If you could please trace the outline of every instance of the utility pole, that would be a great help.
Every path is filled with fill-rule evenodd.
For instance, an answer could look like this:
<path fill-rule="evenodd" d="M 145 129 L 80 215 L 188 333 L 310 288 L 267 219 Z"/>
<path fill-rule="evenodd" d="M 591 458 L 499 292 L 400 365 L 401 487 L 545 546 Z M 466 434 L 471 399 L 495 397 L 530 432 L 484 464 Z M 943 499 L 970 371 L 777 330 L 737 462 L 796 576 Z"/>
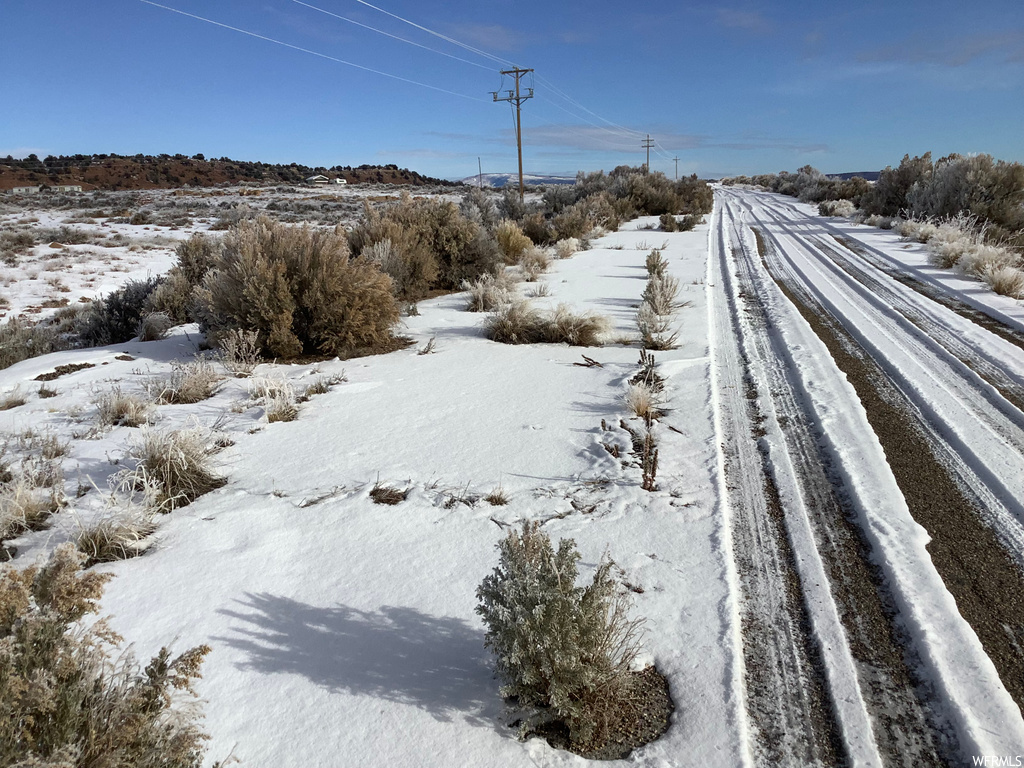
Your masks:
<path fill-rule="evenodd" d="M 481 159 L 478 155 L 478 187 L 482 190 L 482 166 Z"/>
<path fill-rule="evenodd" d="M 520 109 L 523 102 L 533 97 L 533 88 L 528 88 L 525 95 L 521 92 L 520 80 L 523 75 L 535 71 L 531 69 L 521 69 L 517 66 L 511 70 L 501 71 L 500 74 L 513 76 L 515 81 L 515 90 L 507 90 L 507 96 L 499 98 L 498 92 L 492 92 L 494 102 L 505 101 L 515 105 L 516 113 L 516 135 L 518 154 L 520 198 L 523 202 L 524 194 L 523 165 L 522 158 L 522 142 Z"/>
<path fill-rule="evenodd" d="M 646 150 L 647 154 L 647 158 L 644 171 L 645 173 L 649 173 L 649 167 L 650 149 L 654 143 L 649 134 L 648 134 L 642 145 Z"/>
<path fill-rule="evenodd" d="M 678 157 L 674 157 L 675 167 L 675 180 L 678 181 L 678 163 L 679 159 Z"/>

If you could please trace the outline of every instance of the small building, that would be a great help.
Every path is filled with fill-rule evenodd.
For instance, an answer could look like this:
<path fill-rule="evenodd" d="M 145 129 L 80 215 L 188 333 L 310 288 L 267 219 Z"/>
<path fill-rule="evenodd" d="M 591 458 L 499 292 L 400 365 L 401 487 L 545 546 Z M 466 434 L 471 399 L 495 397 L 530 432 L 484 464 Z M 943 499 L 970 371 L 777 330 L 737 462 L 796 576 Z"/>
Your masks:
<path fill-rule="evenodd" d="M 58 185 L 51 188 L 54 192 L 68 193 L 80 193 L 84 190 L 81 185 Z"/>
<path fill-rule="evenodd" d="M 340 177 L 330 180 L 330 184 L 341 185 L 345 185 L 348 183 L 346 179 Z"/>
<path fill-rule="evenodd" d="M 306 178 L 305 183 L 311 185 L 325 185 L 331 182 L 328 177 L 321 175 L 316 175 Z"/>
<path fill-rule="evenodd" d="M 41 191 L 41 185 L 37 185 L 33 186 L 23 186 L 15 187 L 10 190 L 10 194 L 15 195 L 23 195 L 36 194 Z"/>

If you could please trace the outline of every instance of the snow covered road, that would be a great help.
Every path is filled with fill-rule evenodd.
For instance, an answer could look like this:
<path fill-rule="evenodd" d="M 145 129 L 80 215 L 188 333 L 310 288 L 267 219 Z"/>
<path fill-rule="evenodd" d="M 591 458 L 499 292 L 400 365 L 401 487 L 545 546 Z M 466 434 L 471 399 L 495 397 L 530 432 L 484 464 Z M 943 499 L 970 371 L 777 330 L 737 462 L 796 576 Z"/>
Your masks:
<path fill-rule="evenodd" d="M 830 718 L 839 736 L 835 749 L 856 764 L 959 763 L 976 754 L 1019 754 L 1024 737 L 1019 708 L 1022 659 L 1016 635 L 1023 626 L 1020 611 L 1021 500 L 1024 496 L 1024 420 L 1018 406 L 1024 359 L 1018 346 L 891 275 L 895 257 L 776 195 L 720 189 L 712 226 L 712 267 L 718 269 L 732 334 L 718 332 L 713 345 L 721 357 L 734 336 L 747 375 L 746 390 L 731 396 L 750 400 L 766 474 L 777 489 L 808 628 L 809 659 L 819 653 L 831 711 L 810 710 L 823 721 L 816 735 L 825 750 Z M 786 686 L 776 664 L 775 685 L 761 688 L 749 669 L 770 662 L 750 657 L 757 640 L 746 635 L 749 707 L 769 761 L 808 764 L 813 732 L 783 748 L 771 737 L 771 717 L 758 724 L 758 695 L 801 706 L 806 693 Z M 749 574 L 743 581 L 745 611 L 754 616 L 764 612 Z M 743 505 L 734 493 L 734 537 L 743 543 Z M 722 408 L 729 409 L 729 391 L 719 386 Z M 750 466 L 733 474 L 751 483 Z M 746 547 L 765 545 L 753 537 Z"/>

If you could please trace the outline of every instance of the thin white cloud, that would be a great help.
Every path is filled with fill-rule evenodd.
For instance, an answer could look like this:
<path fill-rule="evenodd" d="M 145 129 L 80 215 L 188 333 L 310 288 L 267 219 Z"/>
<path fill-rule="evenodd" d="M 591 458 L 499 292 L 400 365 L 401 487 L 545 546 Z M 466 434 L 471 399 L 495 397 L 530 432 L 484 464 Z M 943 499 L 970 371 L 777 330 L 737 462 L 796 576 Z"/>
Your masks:
<path fill-rule="evenodd" d="M 758 11 L 726 8 L 719 8 L 717 14 L 717 20 L 720 25 L 727 28 L 741 30 L 752 34 L 763 35 L 771 34 L 775 29 L 775 25 Z"/>

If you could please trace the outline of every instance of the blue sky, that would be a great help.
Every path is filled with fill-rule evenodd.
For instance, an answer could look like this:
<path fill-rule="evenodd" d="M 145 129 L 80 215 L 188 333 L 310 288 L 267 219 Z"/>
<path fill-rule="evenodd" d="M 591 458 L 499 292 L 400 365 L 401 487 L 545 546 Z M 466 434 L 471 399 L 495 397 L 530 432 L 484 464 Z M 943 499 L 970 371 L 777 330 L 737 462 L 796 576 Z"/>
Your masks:
<path fill-rule="evenodd" d="M 534 68 L 535 97 L 523 105 L 524 164 L 527 172 L 565 174 L 643 162 L 642 135 L 649 132 L 658 143 L 650 165 L 671 175 L 676 171 L 711 176 L 793 170 L 808 163 L 828 173 L 875 169 L 898 163 L 903 154 L 989 153 L 1000 159 L 1024 161 L 1024 2 L 1009 1 L 922 0 L 832 3 L 798 1 L 717 3 L 502 0 L 373 0 L 376 8 L 356 0 L 159 0 L 160 4 L 277 41 L 261 39 L 136 0 L 0 0 L 0 79 L 5 97 L 0 117 L 0 155 L 99 153 L 178 153 L 324 166 L 392 163 L 449 179 L 476 174 L 478 156 L 486 173 L 517 169 L 510 105 L 493 103 L 489 92 L 512 84 L 497 71 L 511 63 Z M 350 66 L 338 60 L 394 75 L 397 79 Z M 403 42 L 370 30 L 367 25 L 412 42 Z M 488 56 L 446 41 L 440 34 Z"/>

